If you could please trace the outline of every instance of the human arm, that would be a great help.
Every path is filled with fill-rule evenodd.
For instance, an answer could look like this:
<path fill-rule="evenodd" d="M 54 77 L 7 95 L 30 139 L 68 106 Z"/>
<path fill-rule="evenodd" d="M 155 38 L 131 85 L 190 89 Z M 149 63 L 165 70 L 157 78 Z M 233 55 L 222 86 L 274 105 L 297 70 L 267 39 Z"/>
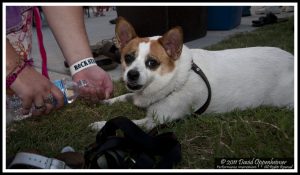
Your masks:
<path fill-rule="evenodd" d="M 66 6 L 44 6 L 43 11 L 45 14 L 48 23 L 60 47 L 65 58 L 69 65 L 71 65 L 83 59 L 93 56 L 89 46 L 89 42 L 85 28 L 84 19 L 83 8 L 80 6 L 64 7 Z M 95 65 L 76 73 L 72 77 L 74 81 L 85 80 L 90 84 L 97 88 L 84 88 L 84 95 L 89 97 L 93 100 L 100 100 L 105 98 L 109 98 L 112 93 L 113 87 L 112 82 L 108 74 L 104 70 L 99 67 Z"/>
<path fill-rule="evenodd" d="M 44 106 L 44 101 L 50 93 L 56 98 L 57 102 L 57 108 L 62 107 L 64 102 L 63 95 L 58 88 L 47 79 L 38 72 L 31 66 L 27 65 L 20 72 L 17 77 L 13 82 L 9 88 L 14 91 L 22 100 L 23 113 L 28 114 L 33 103 L 36 106 Z M 17 71 L 21 65 L 25 64 L 23 60 L 21 60 L 15 50 L 10 43 L 8 39 L 6 39 L 6 77 L 13 73 Z M 45 104 L 47 108 L 45 111 L 34 111 L 32 115 L 39 115 L 44 113 L 48 113 L 55 107 L 51 104 Z"/>

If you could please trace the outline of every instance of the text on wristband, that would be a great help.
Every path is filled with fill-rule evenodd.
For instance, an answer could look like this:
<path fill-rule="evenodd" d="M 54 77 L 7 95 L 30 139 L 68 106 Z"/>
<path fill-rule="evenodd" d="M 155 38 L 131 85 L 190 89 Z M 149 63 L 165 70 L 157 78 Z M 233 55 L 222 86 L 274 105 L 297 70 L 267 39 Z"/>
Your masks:
<path fill-rule="evenodd" d="M 87 59 L 89 60 L 85 60 L 75 65 L 74 66 L 75 71 L 76 71 L 81 68 L 82 68 L 91 64 L 94 64 L 95 62 L 95 60 L 93 59 Z"/>

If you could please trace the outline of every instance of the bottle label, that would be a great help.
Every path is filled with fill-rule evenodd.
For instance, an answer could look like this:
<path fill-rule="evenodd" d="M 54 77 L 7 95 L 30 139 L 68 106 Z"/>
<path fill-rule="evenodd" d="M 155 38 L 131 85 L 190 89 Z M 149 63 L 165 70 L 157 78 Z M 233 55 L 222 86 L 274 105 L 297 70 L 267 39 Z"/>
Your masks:
<path fill-rule="evenodd" d="M 65 90 L 66 90 L 63 83 L 63 80 L 56 80 L 52 83 L 56 84 L 54 85 L 59 88 L 63 94 L 64 96 L 64 104 L 68 104 L 68 103 Z"/>

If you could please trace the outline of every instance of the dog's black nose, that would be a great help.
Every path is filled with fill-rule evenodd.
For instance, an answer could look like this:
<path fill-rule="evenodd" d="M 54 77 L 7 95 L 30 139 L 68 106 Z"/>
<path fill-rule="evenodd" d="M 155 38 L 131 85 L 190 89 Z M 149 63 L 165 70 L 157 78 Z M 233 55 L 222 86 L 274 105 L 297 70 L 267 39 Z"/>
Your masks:
<path fill-rule="evenodd" d="M 137 70 L 130 70 L 127 74 L 127 76 L 130 81 L 134 81 L 138 80 L 140 74 L 139 73 Z"/>

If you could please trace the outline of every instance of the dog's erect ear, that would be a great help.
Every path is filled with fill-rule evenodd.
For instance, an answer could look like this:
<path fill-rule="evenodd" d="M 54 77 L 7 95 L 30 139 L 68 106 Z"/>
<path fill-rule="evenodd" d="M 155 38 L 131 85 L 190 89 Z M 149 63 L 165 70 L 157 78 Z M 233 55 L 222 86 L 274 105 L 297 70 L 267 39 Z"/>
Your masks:
<path fill-rule="evenodd" d="M 176 27 L 174 28 L 173 28 L 166 33 L 160 38 L 159 37 L 159 41 L 164 48 L 166 52 L 171 58 L 175 59 L 175 60 L 179 58 L 181 54 L 183 43 L 183 32 L 181 28 L 182 27 Z"/>
<path fill-rule="evenodd" d="M 123 48 L 129 41 L 137 36 L 135 31 L 131 24 L 127 21 L 126 20 L 126 19 L 122 17 L 118 17 L 116 24 L 115 33 L 117 41 L 117 47 L 119 48 Z"/>

